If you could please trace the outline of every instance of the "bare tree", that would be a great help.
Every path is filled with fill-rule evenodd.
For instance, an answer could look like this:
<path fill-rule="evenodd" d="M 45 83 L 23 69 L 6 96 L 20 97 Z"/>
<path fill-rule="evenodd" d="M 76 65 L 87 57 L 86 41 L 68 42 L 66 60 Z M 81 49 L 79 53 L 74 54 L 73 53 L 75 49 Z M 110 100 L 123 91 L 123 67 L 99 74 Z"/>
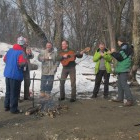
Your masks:
<path fill-rule="evenodd" d="M 34 22 L 32 18 L 28 15 L 23 3 L 22 0 L 17 0 L 17 3 L 21 12 L 22 16 L 26 23 L 28 23 L 28 24 L 33 31 L 34 31 L 41 41 L 40 43 L 41 43 L 44 48 L 48 40 L 47 39 L 46 35 L 45 34 L 39 26 Z"/>
<path fill-rule="evenodd" d="M 96 2 L 89 0 L 82 1 L 80 0 L 75 1 L 73 0 L 72 1 L 68 0 L 64 3 L 64 24 L 64 32 L 66 33 L 67 37 L 70 41 L 71 46 L 75 49 L 78 50 L 83 49 L 83 48 L 88 46 L 91 47 L 95 45 L 93 44 L 97 41 L 96 39 L 98 35 L 97 30 L 101 27 L 96 25 L 99 24 L 100 18 L 99 20 L 97 11 Z M 95 8 L 94 6 L 95 4 Z"/>
<path fill-rule="evenodd" d="M 85 47 L 90 46 L 94 52 L 96 45 L 97 40 L 103 40 L 109 48 L 112 47 L 116 47 L 116 43 L 115 40 L 120 34 L 125 33 L 125 35 L 130 35 L 132 32 L 132 23 L 130 22 L 133 18 L 131 8 L 132 10 L 132 1 L 130 0 L 86 0 L 54 0 L 56 1 L 50 0 L 34 0 L 30 1 L 26 0 L 22 1 L 23 0 L 5 0 L 10 3 L 1 4 L 6 1 L 2 0 L 0 3 L 0 10 L 3 12 L 0 12 L 0 24 L 1 30 L 0 35 L 1 33 L 0 39 L 5 40 L 13 40 L 19 34 L 25 35 L 29 38 L 32 43 L 39 45 L 38 43 L 40 40 L 43 44 L 46 44 L 47 40 L 54 42 L 55 46 L 59 48 L 62 38 L 65 38 L 69 40 L 72 47 L 77 50 L 83 49 Z M 15 1 L 17 2 L 22 16 L 17 11 L 17 7 L 10 4 Z M 22 22 L 21 17 L 24 17 Z M 130 41 L 132 37 L 130 36 Z M 10 33 L 8 34 L 8 30 Z"/>
<path fill-rule="evenodd" d="M 122 34 L 121 26 L 122 24 L 122 17 L 123 13 L 127 0 L 122 0 L 120 1 L 115 1 L 115 16 L 116 14 L 115 23 L 115 36 L 116 38 Z M 127 11 L 127 16 L 129 12 L 130 11 Z M 128 7 L 129 9 L 129 4 Z"/>
<path fill-rule="evenodd" d="M 9 43 L 15 43 L 15 41 L 19 33 L 21 33 L 23 31 L 24 27 L 22 24 L 20 17 L 20 14 L 18 13 L 16 8 L 11 6 L 12 5 L 4 0 L 1 0 L 0 3 L 0 30 L 1 28 L 0 33 L 0 41 L 6 42 Z"/>

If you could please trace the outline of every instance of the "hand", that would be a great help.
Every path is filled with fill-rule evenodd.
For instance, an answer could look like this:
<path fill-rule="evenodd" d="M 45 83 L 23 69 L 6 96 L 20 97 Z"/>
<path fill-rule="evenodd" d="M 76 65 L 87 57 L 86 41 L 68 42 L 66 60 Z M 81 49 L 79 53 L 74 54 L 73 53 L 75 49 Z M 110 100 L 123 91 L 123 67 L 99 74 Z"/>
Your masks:
<path fill-rule="evenodd" d="M 49 60 L 49 57 L 45 57 L 44 60 Z"/>
<path fill-rule="evenodd" d="M 68 56 L 68 54 L 64 54 L 63 57 L 63 58 L 67 58 Z"/>
<path fill-rule="evenodd" d="M 49 55 L 49 60 L 52 59 L 51 55 L 50 57 Z"/>
<path fill-rule="evenodd" d="M 112 53 L 117 51 L 116 50 L 115 48 L 111 48 L 111 51 Z"/>
<path fill-rule="evenodd" d="M 109 54 L 113 53 L 109 50 L 106 52 Z"/>
<path fill-rule="evenodd" d="M 103 52 L 100 53 L 102 57 L 103 55 L 104 57 L 104 53 Z"/>
<path fill-rule="evenodd" d="M 82 51 L 78 54 L 83 55 L 84 51 Z"/>
<path fill-rule="evenodd" d="M 49 60 L 53 58 L 51 56 L 47 56 L 46 58 L 45 56 L 45 60 Z"/>
<path fill-rule="evenodd" d="M 45 57 L 40 57 L 40 60 L 43 61 L 45 60 Z"/>

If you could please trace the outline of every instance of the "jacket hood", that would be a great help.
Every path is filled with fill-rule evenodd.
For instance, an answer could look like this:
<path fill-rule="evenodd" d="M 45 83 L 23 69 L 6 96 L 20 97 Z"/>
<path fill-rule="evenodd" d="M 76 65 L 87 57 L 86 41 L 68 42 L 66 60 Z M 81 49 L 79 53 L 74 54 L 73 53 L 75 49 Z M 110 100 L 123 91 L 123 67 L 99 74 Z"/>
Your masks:
<path fill-rule="evenodd" d="M 13 47 L 14 50 L 23 50 L 23 48 L 18 44 L 14 44 Z"/>

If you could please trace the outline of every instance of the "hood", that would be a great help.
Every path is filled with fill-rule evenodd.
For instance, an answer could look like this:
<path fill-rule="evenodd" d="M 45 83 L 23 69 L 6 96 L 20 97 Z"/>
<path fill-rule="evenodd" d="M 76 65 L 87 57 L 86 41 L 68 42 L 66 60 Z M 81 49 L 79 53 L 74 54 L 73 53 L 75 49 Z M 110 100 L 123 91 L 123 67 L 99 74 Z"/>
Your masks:
<path fill-rule="evenodd" d="M 122 47 L 125 45 L 129 45 L 126 43 L 122 43 L 121 46 Z"/>
<path fill-rule="evenodd" d="M 14 50 L 23 50 L 23 48 L 18 44 L 14 44 L 13 47 Z"/>

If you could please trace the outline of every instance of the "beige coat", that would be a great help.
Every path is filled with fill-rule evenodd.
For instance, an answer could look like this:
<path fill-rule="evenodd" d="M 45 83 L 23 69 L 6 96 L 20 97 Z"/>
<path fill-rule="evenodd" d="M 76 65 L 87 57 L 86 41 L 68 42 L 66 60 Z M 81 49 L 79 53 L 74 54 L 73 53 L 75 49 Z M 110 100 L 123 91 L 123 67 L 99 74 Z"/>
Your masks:
<path fill-rule="evenodd" d="M 53 50 L 50 52 L 49 53 L 46 49 L 42 51 L 41 52 L 38 57 L 38 59 L 41 63 L 42 61 L 42 75 L 54 75 L 57 69 L 58 63 L 56 60 L 57 54 L 57 52 Z"/>

